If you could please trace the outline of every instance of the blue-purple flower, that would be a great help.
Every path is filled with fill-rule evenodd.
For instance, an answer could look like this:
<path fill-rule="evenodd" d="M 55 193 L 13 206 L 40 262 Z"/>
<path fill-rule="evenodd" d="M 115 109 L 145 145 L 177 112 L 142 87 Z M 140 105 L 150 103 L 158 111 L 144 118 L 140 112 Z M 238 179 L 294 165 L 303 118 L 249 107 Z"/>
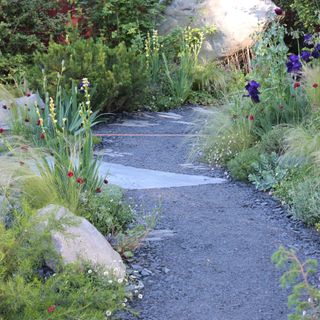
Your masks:
<path fill-rule="evenodd" d="M 258 89 L 259 89 L 261 85 L 257 82 L 253 80 L 251 80 L 245 87 L 248 92 L 248 93 L 247 97 L 251 97 L 252 101 L 256 103 L 259 103 L 260 101 L 259 95 L 260 93 Z"/>
<path fill-rule="evenodd" d="M 85 92 L 84 85 L 85 85 L 83 81 L 81 81 L 78 86 L 78 88 L 80 92 L 80 93 L 84 94 Z M 87 86 L 90 88 L 92 88 L 92 84 L 89 82 L 88 81 Z"/>
<path fill-rule="evenodd" d="M 289 56 L 289 60 L 286 64 L 287 68 L 287 70 L 289 73 L 296 72 L 300 71 L 302 67 L 299 56 L 295 55 L 296 54 L 292 54 Z"/>
<path fill-rule="evenodd" d="M 313 35 L 311 34 L 308 34 L 304 35 L 304 42 L 305 46 L 309 48 L 313 48 L 314 44 L 313 43 Z"/>
<path fill-rule="evenodd" d="M 318 43 L 314 48 L 313 52 L 312 53 L 313 58 L 318 59 L 320 56 L 320 43 Z"/>
<path fill-rule="evenodd" d="M 311 61 L 311 59 L 310 59 L 312 55 L 313 54 L 309 51 L 302 51 L 301 54 L 301 59 L 305 61 L 307 63 Z"/>

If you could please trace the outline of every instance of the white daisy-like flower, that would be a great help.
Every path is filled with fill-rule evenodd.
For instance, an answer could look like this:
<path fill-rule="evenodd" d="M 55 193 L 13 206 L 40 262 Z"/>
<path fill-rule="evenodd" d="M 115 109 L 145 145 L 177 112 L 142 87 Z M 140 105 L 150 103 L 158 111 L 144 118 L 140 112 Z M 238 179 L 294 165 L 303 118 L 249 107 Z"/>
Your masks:
<path fill-rule="evenodd" d="M 93 271 L 90 269 L 88 270 L 88 274 L 92 274 Z"/>
<path fill-rule="evenodd" d="M 108 270 L 107 272 L 106 270 L 103 274 L 104 276 L 108 276 L 109 274 Z"/>
<path fill-rule="evenodd" d="M 118 281 L 119 284 L 122 284 L 124 280 L 121 278 L 119 278 Z"/>
<path fill-rule="evenodd" d="M 105 314 L 106 314 L 107 318 L 108 317 L 112 315 L 112 312 L 109 310 L 107 310 Z"/>
<path fill-rule="evenodd" d="M 140 293 L 138 296 L 139 299 L 142 299 L 143 297 L 142 293 L 141 295 Z"/>

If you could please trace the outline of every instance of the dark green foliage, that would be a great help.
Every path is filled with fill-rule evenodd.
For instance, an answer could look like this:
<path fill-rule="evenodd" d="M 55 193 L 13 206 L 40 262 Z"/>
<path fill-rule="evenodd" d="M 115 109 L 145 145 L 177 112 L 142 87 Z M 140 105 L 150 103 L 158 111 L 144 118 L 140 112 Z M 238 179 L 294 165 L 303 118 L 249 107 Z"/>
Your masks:
<path fill-rule="evenodd" d="M 258 148 L 257 147 L 253 147 L 243 151 L 236 155 L 236 157 L 231 160 L 227 163 L 227 167 L 232 177 L 238 180 L 244 181 L 248 181 L 248 177 L 249 175 L 252 171 L 252 164 L 259 161 L 260 157 L 260 153 Z"/>
<path fill-rule="evenodd" d="M 286 22 L 289 23 L 289 26 L 299 28 L 303 27 L 310 32 L 315 32 L 316 27 L 320 26 L 319 16 L 320 12 L 320 4 L 318 0 L 276 0 L 275 3 L 281 7 L 286 11 Z"/>
<path fill-rule="evenodd" d="M 129 206 L 125 204 L 122 200 L 123 196 L 121 190 L 116 187 L 107 187 L 109 188 L 103 189 L 102 193 L 99 193 L 94 196 L 90 197 L 87 202 L 84 203 L 81 209 L 81 214 L 91 222 L 101 233 L 105 235 L 116 232 L 123 231 L 128 224 L 133 221 L 133 215 L 132 211 Z"/>
<path fill-rule="evenodd" d="M 85 40 L 85 39 L 78 38 L 67 45 L 50 42 L 47 53 L 42 53 L 38 52 L 35 57 L 35 66 L 29 70 L 28 77 L 30 84 L 33 88 L 41 88 L 43 80 L 42 71 L 46 74 L 48 85 L 48 89 L 50 93 L 55 91 L 57 84 L 57 73 L 62 71 L 62 61 L 64 61 L 64 69 L 59 83 L 67 89 L 70 84 L 70 79 L 79 83 L 83 77 L 88 78 L 94 87 L 92 98 L 93 108 L 109 112 L 121 111 L 126 107 L 130 110 L 134 110 L 137 106 L 137 102 L 143 100 L 145 90 L 146 72 L 144 62 L 144 57 L 132 49 L 128 49 L 124 43 L 119 44 L 116 48 L 108 48 L 100 40 L 96 41 L 92 39 Z"/>
<path fill-rule="evenodd" d="M 88 24 L 94 27 L 95 35 L 102 35 L 105 39 L 107 45 L 115 46 L 123 41 L 128 45 L 132 44 L 135 40 L 137 36 L 143 35 L 155 28 L 160 21 L 161 13 L 165 6 L 157 0 L 78 0 L 76 6 L 80 8 L 85 17 L 88 21 Z"/>
<path fill-rule="evenodd" d="M 51 38 L 55 38 L 64 28 L 65 20 L 62 16 L 58 15 L 54 17 L 49 17 L 48 12 L 58 6 L 57 1 L 29 0 L 0 0 L 0 7 L 0 67 L 2 77 L 6 76 L 16 68 L 22 68 L 24 63 L 29 63 L 32 57 L 31 54 L 36 50 L 43 51 Z"/>

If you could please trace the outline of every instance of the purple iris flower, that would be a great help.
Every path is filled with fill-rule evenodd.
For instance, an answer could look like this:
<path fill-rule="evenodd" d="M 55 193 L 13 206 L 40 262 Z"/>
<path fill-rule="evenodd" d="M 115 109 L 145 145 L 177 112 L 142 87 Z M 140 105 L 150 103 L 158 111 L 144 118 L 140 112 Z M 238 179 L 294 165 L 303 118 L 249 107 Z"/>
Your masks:
<path fill-rule="evenodd" d="M 314 47 L 313 40 L 313 35 L 311 34 L 307 34 L 305 35 L 304 36 L 304 45 L 308 48 L 310 49 Z"/>
<path fill-rule="evenodd" d="M 248 83 L 245 87 L 248 92 L 248 93 L 247 97 L 251 97 L 252 101 L 256 103 L 259 103 L 260 101 L 259 95 L 260 93 L 258 89 L 261 86 L 260 83 L 257 82 L 253 80 L 249 82 Z"/>
<path fill-rule="evenodd" d="M 312 53 L 312 56 L 316 59 L 318 59 L 320 56 L 320 43 L 316 45 Z"/>
<path fill-rule="evenodd" d="M 301 59 L 305 61 L 307 63 L 311 61 L 310 59 L 312 55 L 312 53 L 308 51 L 302 51 L 301 54 Z"/>
<path fill-rule="evenodd" d="M 292 54 L 289 56 L 289 60 L 286 65 L 287 66 L 287 70 L 289 73 L 296 72 L 300 71 L 302 67 L 299 56 L 295 55 L 296 54 Z"/>
<path fill-rule="evenodd" d="M 312 41 L 313 37 L 313 35 L 311 34 L 305 34 L 304 37 L 304 43 L 308 43 Z"/>

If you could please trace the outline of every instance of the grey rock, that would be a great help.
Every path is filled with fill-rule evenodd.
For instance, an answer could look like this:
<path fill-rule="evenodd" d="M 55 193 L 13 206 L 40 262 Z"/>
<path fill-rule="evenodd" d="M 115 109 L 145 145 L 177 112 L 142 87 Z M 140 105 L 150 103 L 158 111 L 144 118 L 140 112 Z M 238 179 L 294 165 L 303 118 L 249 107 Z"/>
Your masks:
<path fill-rule="evenodd" d="M 251 35 L 257 31 L 261 30 L 268 19 L 272 10 L 275 6 L 271 0 L 248 0 L 244 1 L 236 0 L 174 0 L 170 6 L 166 9 L 165 15 L 165 19 L 160 28 L 160 33 L 167 33 L 177 27 L 185 27 L 191 25 L 197 27 L 208 27 L 217 26 L 217 32 L 207 38 L 203 46 L 202 53 L 207 57 L 220 56 L 227 56 L 247 47 L 252 45 L 253 41 Z"/>
<path fill-rule="evenodd" d="M 141 275 L 145 277 L 150 276 L 153 274 L 151 271 L 145 268 L 141 271 Z"/>
<path fill-rule="evenodd" d="M 165 274 L 168 274 L 170 271 L 170 269 L 166 267 L 165 267 L 162 269 Z"/>
<path fill-rule="evenodd" d="M 89 222 L 84 218 L 76 216 L 65 208 L 52 205 L 50 205 L 38 212 L 38 216 L 43 218 L 44 223 L 47 223 L 48 219 L 53 218 L 60 221 L 63 225 L 65 231 L 61 232 L 53 231 L 52 236 L 55 247 L 57 251 L 61 256 L 65 264 L 73 263 L 79 260 L 90 262 L 95 266 L 99 266 L 103 268 L 103 270 L 113 273 L 118 278 L 124 278 L 126 273 L 125 265 L 124 265 L 120 256 L 111 246 L 102 234 Z M 53 269 L 56 268 L 48 262 L 49 267 Z M 68 223 L 64 223 L 67 219 Z"/>

